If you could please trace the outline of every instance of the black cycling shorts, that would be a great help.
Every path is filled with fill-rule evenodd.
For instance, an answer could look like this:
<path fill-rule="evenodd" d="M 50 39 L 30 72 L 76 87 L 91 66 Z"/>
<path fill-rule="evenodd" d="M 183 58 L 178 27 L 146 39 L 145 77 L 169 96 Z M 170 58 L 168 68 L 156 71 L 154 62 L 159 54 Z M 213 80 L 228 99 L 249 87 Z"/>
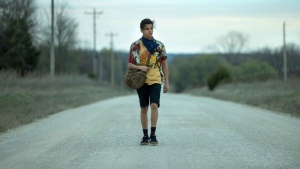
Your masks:
<path fill-rule="evenodd" d="M 148 107 L 149 105 L 149 101 L 150 99 L 150 104 L 152 103 L 156 103 L 158 106 L 159 108 L 160 104 L 160 98 L 161 88 L 161 84 L 155 84 L 149 85 L 145 83 L 141 88 L 137 89 L 137 92 L 139 97 L 140 107 Z"/>

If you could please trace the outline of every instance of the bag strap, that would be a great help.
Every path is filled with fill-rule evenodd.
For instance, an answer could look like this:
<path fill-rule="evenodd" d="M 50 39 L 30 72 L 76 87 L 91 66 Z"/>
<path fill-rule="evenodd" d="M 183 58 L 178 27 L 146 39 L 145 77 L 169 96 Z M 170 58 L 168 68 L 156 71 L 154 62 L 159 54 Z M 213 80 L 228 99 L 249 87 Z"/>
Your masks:
<path fill-rule="evenodd" d="M 151 53 L 149 52 L 148 58 L 146 64 L 147 67 L 149 67 L 149 62 L 151 57 Z"/>

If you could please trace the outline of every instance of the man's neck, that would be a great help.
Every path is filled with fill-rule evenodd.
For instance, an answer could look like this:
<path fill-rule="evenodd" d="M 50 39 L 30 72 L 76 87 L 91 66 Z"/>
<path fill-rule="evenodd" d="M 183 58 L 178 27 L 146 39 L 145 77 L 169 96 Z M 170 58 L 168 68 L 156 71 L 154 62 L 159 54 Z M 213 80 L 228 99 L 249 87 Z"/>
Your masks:
<path fill-rule="evenodd" d="M 150 38 L 143 36 L 145 38 L 149 40 L 152 40 L 152 35 Z"/>

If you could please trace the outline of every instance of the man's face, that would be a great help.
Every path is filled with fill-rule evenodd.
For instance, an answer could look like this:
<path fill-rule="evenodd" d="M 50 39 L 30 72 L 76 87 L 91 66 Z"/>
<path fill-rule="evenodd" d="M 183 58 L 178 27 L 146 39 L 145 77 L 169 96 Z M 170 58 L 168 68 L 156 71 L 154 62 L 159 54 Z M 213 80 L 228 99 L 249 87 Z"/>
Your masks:
<path fill-rule="evenodd" d="M 146 24 L 144 27 L 144 29 L 141 29 L 141 33 L 142 32 L 144 37 L 148 39 L 151 39 L 153 34 L 153 25 L 151 24 Z"/>

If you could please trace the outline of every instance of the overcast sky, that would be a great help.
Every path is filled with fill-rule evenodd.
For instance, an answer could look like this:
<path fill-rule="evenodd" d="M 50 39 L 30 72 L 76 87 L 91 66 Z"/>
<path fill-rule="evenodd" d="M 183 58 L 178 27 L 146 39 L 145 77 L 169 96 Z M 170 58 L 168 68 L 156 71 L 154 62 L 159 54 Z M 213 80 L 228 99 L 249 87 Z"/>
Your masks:
<path fill-rule="evenodd" d="M 164 43 L 168 53 L 188 53 L 211 52 L 211 46 L 218 46 L 218 38 L 224 36 L 230 31 L 237 31 L 247 35 L 250 38 L 246 49 L 251 50 L 268 46 L 271 47 L 278 47 L 283 44 L 283 22 L 286 21 L 286 39 L 287 43 L 295 43 L 300 45 L 300 0 L 197 0 L 154 0 L 150 1 L 118 0 L 55 0 L 55 4 L 66 2 L 68 5 L 68 15 L 74 18 L 79 23 L 78 32 L 78 37 L 82 47 L 93 48 L 93 19 L 92 15 L 86 15 L 85 12 L 91 12 L 94 8 L 99 12 L 104 12 L 96 18 L 97 30 L 97 51 L 110 45 L 110 38 L 105 35 L 111 32 L 118 34 L 114 38 L 114 48 L 117 50 L 129 51 L 130 44 L 142 36 L 139 26 L 141 20 L 145 18 L 149 18 L 156 21 L 156 27 L 154 30 L 154 37 Z M 51 0 L 36 0 L 42 20 L 45 13 L 50 11 L 50 4 Z"/>

